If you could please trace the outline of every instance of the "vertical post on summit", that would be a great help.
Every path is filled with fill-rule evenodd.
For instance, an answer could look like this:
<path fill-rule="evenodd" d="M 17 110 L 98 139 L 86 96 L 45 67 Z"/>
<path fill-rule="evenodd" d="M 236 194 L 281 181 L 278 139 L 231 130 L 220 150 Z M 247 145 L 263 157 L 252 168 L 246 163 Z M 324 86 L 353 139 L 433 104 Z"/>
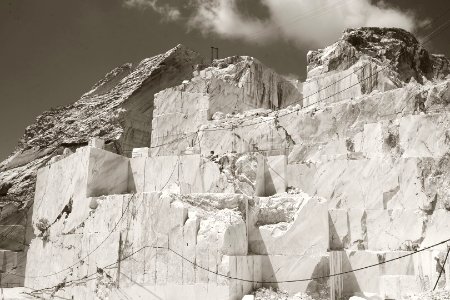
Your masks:
<path fill-rule="evenodd" d="M 218 51 L 220 50 L 216 47 L 211 46 L 211 63 L 213 63 L 214 59 L 218 59 L 219 53 Z"/>

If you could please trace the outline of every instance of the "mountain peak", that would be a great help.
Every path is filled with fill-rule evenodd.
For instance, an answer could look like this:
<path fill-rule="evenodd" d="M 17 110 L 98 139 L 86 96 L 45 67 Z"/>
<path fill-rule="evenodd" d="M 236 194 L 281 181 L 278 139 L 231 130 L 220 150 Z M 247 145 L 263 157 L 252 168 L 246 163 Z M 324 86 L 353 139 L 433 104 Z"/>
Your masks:
<path fill-rule="evenodd" d="M 308 77 L 313 77 L 328 72 L 345 70 L 352 66 L 363 58 L 368 59 L 379 65 L 390 64 L 390 68 L 397 74 L 397 78 L 403 82 L 409 82 L 413 77 L 418 83 L 423 83 L 424 79 L 428 80 L 441 79 L 450 74 L 449 60 L 443 56 L 430 54 L 418 40 L 414 35 L 405 30 L 398 28 L 360 27 L 362 28 L 348 29 L 344 31 L 342 37 L 335 43 L 328 47 L 314 51 L 308 52 Z"/>

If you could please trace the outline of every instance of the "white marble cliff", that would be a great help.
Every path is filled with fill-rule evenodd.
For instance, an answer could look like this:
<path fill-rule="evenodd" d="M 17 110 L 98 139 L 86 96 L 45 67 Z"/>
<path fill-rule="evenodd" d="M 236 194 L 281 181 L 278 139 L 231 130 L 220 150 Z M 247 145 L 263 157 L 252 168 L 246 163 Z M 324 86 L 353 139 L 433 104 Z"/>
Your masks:
<path fill-rule="evenodd" d="M 128 64 L 114 70 L 71 106 L 44 113 L 34 125 L 29 126 L 17 150 L 0 165 L 0 210 L 1 282 L 4 287 L 19 286 L 27 294 L 46 299 L 138 299 L 237 300 L 251 294 L 262 295 L 265 288 L 279 290 L 276 294 L 306 299 L 412 299 L 430 291 L 444 268 L 438 284 L 439 293 L 450 288 L 450 263 L 444 263 L 450 231 L 450 68 L 446 58 L 428 53 L 411 34 L 399 29 L 361 28 L 345 31 L 341 39 L 329 47 L 308 53 L 308 79 L 301 84 L 287 80 L 251 57 L 230 57 L 205 64 L 195 52 L 179 46 L 161 55 L 145 60 L 134 68 Z"/>

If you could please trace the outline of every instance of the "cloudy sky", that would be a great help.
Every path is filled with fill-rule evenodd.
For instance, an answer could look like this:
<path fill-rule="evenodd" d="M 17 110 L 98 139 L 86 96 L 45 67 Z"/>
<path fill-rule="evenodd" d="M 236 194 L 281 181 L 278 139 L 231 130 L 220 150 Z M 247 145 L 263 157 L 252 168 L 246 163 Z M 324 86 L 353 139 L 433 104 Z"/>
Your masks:
<path fill-rule="evenodd" d="M 305 59 L 307 51 L 325 46 L 337 40 L 344 28 L 366 26 L 383 26 L 400 27 L 415 33 L 419 38 L 424 37 L 450 18 L 450 4 L 448 0 L 387 0 L 383 1 L 365 0 L 38 0 L 1 0 L 0 8 L 0 159 L 5 158 L 14 148 L 27 125 L 33 123 L 36 116 L 49 108 L 68 104 L 75 101 L 109 70 L 126 62 L 137 62 L 142 59 L 165 51 L 180 43 L 184 44 L 208 57 L 211 46 L 219 47 L 219 56 L 248 55 L 256 57 L 280 73 L 304 79 L 306 66 Z M 445 54 L 450 57 L 450 31 L 448 27 L 426 45 L 432 52 Z"/>

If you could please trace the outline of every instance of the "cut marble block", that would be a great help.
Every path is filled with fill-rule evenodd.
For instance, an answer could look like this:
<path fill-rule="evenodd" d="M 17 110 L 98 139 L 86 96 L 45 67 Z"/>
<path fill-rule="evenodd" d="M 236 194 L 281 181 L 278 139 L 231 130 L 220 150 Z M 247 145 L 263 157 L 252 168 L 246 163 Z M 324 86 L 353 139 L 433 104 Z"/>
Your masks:
<path fill-rule="evenodd" d="M 382 155 L 383 142 L 382 127 L 381 123 L 374 123 L 370 124 L 364 124 L 363 143 L 363 152 L 367 158 L 378 157 Z"/>
<path fill-rule="evenodd" d="M 92 197 L 104 195 L 123 194 L 128 192 L 128 166 L 129 165 L 128 158 L 106 151 L 94 148 L 91 148 L 89 155 L 89 167 L 87 171 L 87 186 L 86 197 Z"/>
<path fill-rule="evenodd" d="M 142 148 L 134 148 L 132 151 L 132 156 L 130 157 L 134 158 L 145 157 L 150 157 L 151 153 L 151 151 L 149 147 L 144 147 Z"/>
<path fill-rule="evenodd" d="M 168 246 L 179 254 L 182 254 L 184 246 L 183 243 L 183 227 L 187 218 L 188 210 L 181 202 L 172 202 L 170 206 L 170 211 L 169 215 L 170 221 L 170 225 L 168 241 Z M 168 252 L 168 261 L 170 262 L 168 265 L 168 282 L 174 284 L 183 284 L 183 272 L 181 272 L 183 264 L 183 260 L 180 256 L 173 252 Z"/>
<path fill-rule="evenodd" d="M 184 194 L 195 193 L 207 192 L 211 192 L 214 190 L 211 187 L 211 182 L 216 182 L 220 180 L 220 175 L 219 166 L 210 161 L 206 161 L 199 155 L 189 155 L 180 157 L 179 162 L 178 177 L 178 181 L 180 185 L 180 193 Z"/>
<path fill-rule="evenodd" d="M 329 246 L 328 212 L 326 200 L 316 197 L 312 197 L 303 193 L 298 194 L 282 194 L 267 198 L 260 198 L 255 202 L 255 206 L 249 206 L 249 248 L 252 253 L 257 254 L 280 255 L 299 255 L 326 252 Z M 311 220 L 310 216 L 315 216 Z"/>
<path fill-rule="evenodd" d="M 156 288 L 157 286 L 206 285 L 205 292 L 210 298 L 212 289 L 223 289 L 217 286 L 226 285 L 216 272 L 228 274 L 228 264 L 224 259 L 224 255 L 247 254 L 247 246 L 246 227 L 241 215 L 235 211 L 242 205 L 241 199 L 242 195 L 201 194 L 184 196 L 177 194 L 155 193 L 140 193 L 124 197 L 133 198 L 124 219 L 124 226 L 120 226 L 123 238 L 121 252 L 123 257 L 138 251 L 132 258 L 124 260 L 121 264 L 120 285 L 126 287 L 137 283 Z M 124 212 L 128 204 L 125 198 L 121 207 Z M 189 203 L 196 203 L 198 207 L 192 207 Z M 146 251 L 139 251 L 144 247 Z M 157 249 L 152 246 L 162 247 Z M 97 209 L 101 209 L 101 203 Z"/>
<path fill-rule="evenodd" d="M 95 209 L 91 209 L 91 217 L 85 220 L 82 227 L 75 230 L 76 233 L 90 234 L 99 233 L 107 234 L 115 230 L 118 230 L 123 227 L 121 220 L 123 218 L 122 214 L 133 208 L 133 195 L 112 195 L 106 196 L 92 198 L 88 198 L 88 201 L 94 205 Z M 62 234 L 67 234 L 68 230 L 64 230 Z"/>
<path fill-rule="evenodd" d="M 329 205 L 330 209 L 358 208 L 361 209 L 379 209 L 383 208 L 382 179 L 384 175 L 382 172 L 382 166 L 387 163 L 380 158 L 375 158 L 371 159 L 349 160 L 335 160 L 317 163 L 288 165 L 290 177 L 289 186 L 298 188 L 312 195 L 317 195 L 329 200 Z"/>
<path fill-rule="evenodd" d="M 344 286 L 343 275 L 336 275 L 342 272 L 342 266 L 343 262 L 342 261 L 343 257 L 342 252 L 336 251 L 329 251 L 330 277 L 329 281 L 330 291 L 330 300 L 338 300 L 342 299 Z"/>
<path fill-rule="evenodd" d="M 356 97 L 361 95 L 361 87 L 358 83 L 359 81 L 354 69 L 349 69 L 345 71 L 332 74 L 326 73 L 322 75 L 312 77 L 307 79 L 303 84 L 304 105 L 311 105 L 323 99 L 330 99 L 330 101 L 338 101 L 344 99 Z"/>
<path fill-rule="evenodd" d="M 379 287 L 379 281 L 378 279 L 381 274 L 379 266 L 370 268 L 342 275 L 344 284 L 343 293 L 345 295 L 352 295 L 356 292 L 362 291 L 372 293 L 378 293 Z M 378 263 L 383 259 L 375 253 L 366 251 L 348 251 L 343 253 L 342 264 L 342 272 L 354 270 Z"/>
<path fill-rule="evenodd" d="M 76 153 L 68 157 L 53 164 L 45 166 L 38 170 L 36 186 L 36 191 L 34 200 L 33 219 L 33 224 L 35 224 L 41 219 L 46 219 L 50 224 L 54 221 L 69 202 L 85 198 L 87 190 L 87 173 L 89 162 L 89 153 L 92 148 L 86 147 L 78 149 Z M 89 205 L 86 202 L 86 207 Z"/>
<path fill-rule="evenodd" d="M 126 193 L 128 189 L 128 159 L 119 155 L 99 149 L 90 147 L 78 148 L 76 153 L 51 165 L 46 166 L 38 170 L 38 177 L 36 185 L 35 204 L 33 212 L 33 224 L 36 228 L 37 223 L 50 224 L 64 220 L 64 227 L 68 232 L 79 225 L 80 220 L 88 217 L 90 210 L 90 201 L 86 197 Z"/>
<path fill-rule="evenodd" d="M 351 237 L 349 227 L 349 219 L 348 215 L 347 210 L 328 210 L 329 218 L 329 241 L 331 250 L 341 250 L 345 248 L 349 248 L 352 243 L 349 239 Z"/>
<path fill-rule="evenodd" d="M 418 209 L 430 214 L 436 209 L 443 209 L 450 201 L 448 192 L 449 170 L 449 161 L 446 157 L 438 158 L 400 158 L 396 160 L 375 157 L 370 159 L 344 160 L 337 160 L 303 164 L 288 164 L 288 186 L 297 188 L 309 194 L 316 194 L 329 200 L 329 209 L 360 209 L 364 210 L 381 209 L 407 209 L 414 210 Z"/>
<path fill-rule="evenodd" d="M 252 292 L 258 286 L 257 281 L 263 281 L 262 272 L 255 272 L 255 265 L 261 266 L 261 256 L 253 255 L 248 255 L 246 256 L 227 256 L 225 261 L 228 263 L 228 272 L 224 272 L 224 265 L 220 268 L 223 274 L 228 276 L 228 278 L 222 276 L 221 283 L 229 286 L 230 295 L 230 299 L 235 300 L 242 299 L 243 296 Z"/>
<path fill-rule="evenodd" d="M 120 232 L 112 232 L 107 239 L 105 234 L 100 234 L 98 233 L 86 235 L 89 239 L 89 243 L 87 247 L 85 245 L 86 252 L 85 256 L 79 258 L 74 262 L 77 262 L 84 257 L 83 264 L 87 262 L 87 274 L 95 274 L 100 269 L 104 269 L 106 266 L 115 267 L 112 269 L 105 270 L 115 283 L 117 279 L 117 268 L 115 268 L 119 263 L 119 255 L 120 251 L 119 246 L 120 236 Z M 89 256 L 85 258 L 88 254 Z"/>
<path fill-rule="evenodd" d="M 445 209 L 439 209 L 434 211 L 433 215 L 429 217 L 425 234 L 424 239 L 422 243 L 422 247 L 427 247 L 433 245 L 442 241 L 443 239 L 442 232 L 450 232 L 450 211 Z M 441 245 L 433 249 L 438 249 L 442 251 L 446 250 L 447 246 L 450 246 L 450 241 L 449 243 Z"/>
<path fill-rule="evenodd" d="M 164 188 L 168 189 L 178 181 L 179 167 L 178 163 L 179 157 L 177 156 L 164 156 L 162 157 L 138 157 L 130 159 L 130 163 L 129 190 L 136 192 L 147 192 L 158 191 Z"/>
<path fill-rule="evenodd" d="M 221 300 L 226 299 L 237 300 L 241 300 L 241 298 L 232 298 L 228 287 L 222 286 L 204 284 L 186 285 L 177 285 L 173 284 L 161 285 L 154 285 L 137 284 L 133 285 L 127 286 L 118 289 L 113 288 L 108 298 L 112 300 L 123 300 L 125 295 L 127 295 L 127 299 L 134 299 L 138 300 L 142 299 L 159 300 L 163 299 L 171 300 L 186 299 L 207 300 L 216 299 Z M 79 299 L 85 299 L 84 297 Z"/>
<path fill-rule="evenodd" d="M 183 228 L 183 249 L 182 254 L 186 259 L 182 261 L 182 268 L 183 284 L 191 284 L 195 283 L 196 279 L 196 267 L 190 262 L 194 262 L 196 257 L 197 235 L 199 229 L 200 223 L 200 219 L 192 213 L 188 217 Z"/>
<path fill-rule="evenodd" d="M 130 159 L 130 173 L 128 186 L 130 191 L 141 192 L 150 192 L 164 190 L 176 193 L 186 194 L 193 193 L 241 193 L 249 195 L 253 195 L 257 185 L 263 185 L 264 177 L 259 174 L 261 166 L 264 162 L 257 157 L 263 157 L 256 153 L 247 153 L 249 154 L 223 156 L 214 161 L 211 156 L 207 157 L 203 157 L 197 154 L 190 155 L 172 156 L 142 157 Z M 236 169 L 233 168 L 236 163 Z"/>
<path fill-rule="evenodd" d="M 89 265 L 87 262 L 82 264 L 76 264 L 82 257 L 86 257 L 89 251 L 89 235 L 85 236 L 78 234 L 71 234 L 58 237 L 54 237 L 49 241 L 44 241 L 38 238 L 33 239 L 28 250 L 28 257 L 33 257 L 33 259 L 27 259 L 25 278 L 25 286 L 36 289 L 57 285 L 68 277 L 69 272 L 73 278 L 81 278 L 89 273 Z M 52 263 L 48 262 L 50 258 Z"/>
<path fill-rule="evenodd" d="M 356 293 L 361 292 L 378 293 L 379 286 L 378 279 L 381 274 L 378 266 L 375 267 L 330 277 L 330 285 L 332 300 L 342 299 L 339 297 L 347 297 L 352 296 Z M 333 251 L 330 255 L 330 265 L 334 275 L 346 272 L 370 265 L 380 263 L 380 258 L 376 255 L 378 254 L 365 251 Z"/>
<path fill-rule="evenodd" d="M 259 259 L 259 257 L 247 256 L 224 256 L 221 262 L 217 269 L 217 282 L 194 282 L 191 284 L 175 284 L 168 282 L 165 284 L 154 284 L 144 283 L 140 284 L 134 277 L 129 274 L 122 274 L 121 281 L 120 290 L 132 296 L 132 299 L 161 299 L 190 299 L 203 300 L 216 299 L 220 300 L 225 299 L 236 300 L 240 300 L 245 294 L 253 291 L 254 287 L 253 281 L 262 280 L 253 276 L 254 259 Z M 242 281 L 229 278 L 244 278 L 250 281 L 246 283 Z M 111 293 L 111 299 L 121 299 L 116 297 Z"/>
<path fill-rule="evenodd" d="M 425 115 L 412 115 L 401 118 L 399 131 L 400 143 L 401 148 L 405 150 L 402 156 L 405 157 L 440 157 L 445 155 L 448 151 L 450 144 L 448 137 L 449 131 L 449 114 Z"/>
<path fill-rule="evenodd" d="M 264 187 L 265 187 L 263 196 L 268 196 L 273 195 L 278 193 L 282 193 L 286 192 L 287 186 L 287 158 L 284 154 L 279 156 L 267 156 L 265 163 L 265 176 Z"/>
<path fill-rule="evenodd" d="M 383 251 L 390 250 L 412 250 L 418 247 L 427 247 L 442 241 L 441 230 L 450 226 L 450 214 L 447 210 L 439 209 L 435 210 L 434 215 L 428 216 L 421 211 L 408 209 L 376 210 L 367 210 L 353 209 L 347 210 L 339 209 L 340 210 L 331 209 L 329 214 L 330 246 L 332 250 L 340 250 L 345 249 Z M 438 249 L 444 249 L 446 245 L 441 245 Z"/>
<path fill-rule="evenodd" d="M 370 293 L 382 295 L 386 295 L 386 299 L 400 299 L 396 293 L 401 293 L 403 298 L 404 293 L 430 290 L 430 286 L 432 286 L 437 279 L 438 274 L 437 267 L 437 263 L 434 258 L 438 254 L 442 255 L 446 252 L 432 251 L 429 250 L 416 253 L 409 251 L 334 251 L 330 253 L 330 265 L 333 274 L 344 273 L 350 271 L 354 271 L 349 273 L 331 277 L 330 286 L 331 292 L 334 296 L 333 300 L 339 299 L 339 295 L 346 297 L 356 295 L 359 293 Z M 397 285 L 400 289 L 395 289 Z"/>
<path fill-rule="evenodd" d="M 384 275 L 380 277 L 380 288 L 379 295 L 385 299 L 406 299 L 411 296 L 420 294 L 426 291 L 421 288 L 418 277 L 413 275 Z"/>
<path fill-rule="evenodd" d="M 418 275 L 420 287 L 424 290 L 429 290 L 433 288 L 436 282 L 440 272 L 447 251 L 443 249 L 439 250 L 433 248 L 427 251 L 421 252 L 414 255 L 414 273 L 417 277 Z M 446 280 L 445 276 L 441 276 L 441 282 Z M 439 284 L 441 288 L 445 287 L 445 284 Z M 444 265 L 444 270 L 446 267 Z"/>
<path fill-rule="evenodd" d="M 274 287 L 287 292 L 291 295 L 301 292 L 309 294 L 314 297 L 324 296 L 324 293 L 328 294 L 328 286 L 327 279 L 319 279 L 308 281 L 286 282 L 291 281 L 307 279 L 318 277 L 329 276 L 329 261 L 328 254 L 324 253 L 323 254 L 301 255 L 263 255 L 258 257 L 261 259 L 261 265 L 262 285 L 265 287 Z"/>
<path fill-rule="evenodd" d="M 411 210 L 394 209 L 396 210 L 366 210 L 367 216 L 366 222 L 367 226 L 367 232 L 368 250 L 410 250 L 416 241 L 420 241 L 423 235 L 423 224 L 424 222 L 423 215 L 419 212 Z"/>

